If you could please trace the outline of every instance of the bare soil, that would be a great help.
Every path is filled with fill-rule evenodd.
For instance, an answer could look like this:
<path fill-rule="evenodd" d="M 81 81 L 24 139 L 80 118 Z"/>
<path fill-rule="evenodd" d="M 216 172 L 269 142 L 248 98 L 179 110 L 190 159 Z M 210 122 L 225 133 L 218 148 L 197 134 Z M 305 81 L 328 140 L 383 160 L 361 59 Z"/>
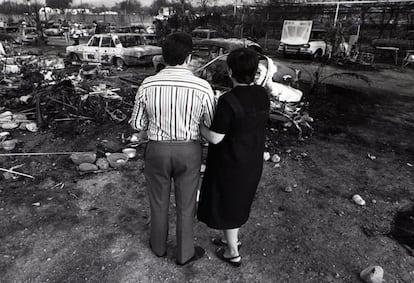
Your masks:
<path fill-rule="evenodd" d="M 370 85 L 350 77 L 331 78 L 317 93 L 305 95 L 315 130 L 314 134 L 299 142 L 294 131 L 269 122 L 267 137 L 267 147 L 271 154 L 280 154 L 280 164 L 266 162 L 249 221 L 241 230 L 243 266 L 236 269 L 219 261 L 214 254 L 215 247 L 210 243 L 210 238 L 218 233 L 197 222 L 195 226 L 196 243 L 206 249 L 207 254 L 203 259 L 182 268 L 175 264 L 175 206 L 171 204 L 170 231 L 167 257 L 159 258 L 152 254 L 148 246 L 148 226 L 149 216 L 145 181 L 142 173 L 144 146 L 138 148 L 138 155 L 122 168 L 102 173 L 81 175 L 67 155 L 24 156 L 0 157 L 0 167 L 5 168 L 23 164 L 17 171 L 32 175 L 36 178 L 7 179 L 0 173 L 0 282 L 360 282 L 359 272 L 370 265 L 380 265 L 385 271 L 385 282 L 414 282 L 414 259 L 408 247 L 401 246 L 390 234 L 394 217 L 399 210 L 412 204 L 414 197 L 414 111 L 414 73 L 412 69 L 389 68 L 374 70 L 354 71 L 368 76 L 371 81 Z M 35 133 L 13 129 L 12 135 L 22 141 L 13 152 L 40 152 L 95 151 L 102 143 L 115 150 L 123 147 L 122 134 L 128 137 L 132 132 L 127 124 L 85 122 L 77 124 L 66 123 Z M 316 63 L 291 60 L 290 65 L 311 70 L 318 68 Z M 351 199 L 354 194 L 360 194 L 366 201 L 366 206 L 358 206 Z M 125 71 L 134 74 L 148 75 L 149 71 L 137 68 Z M 328 67 L 327 72 L 337 72 L 338 68 Z M 292 186 L 292 192 L 285 192 L 286 186 Z"/>

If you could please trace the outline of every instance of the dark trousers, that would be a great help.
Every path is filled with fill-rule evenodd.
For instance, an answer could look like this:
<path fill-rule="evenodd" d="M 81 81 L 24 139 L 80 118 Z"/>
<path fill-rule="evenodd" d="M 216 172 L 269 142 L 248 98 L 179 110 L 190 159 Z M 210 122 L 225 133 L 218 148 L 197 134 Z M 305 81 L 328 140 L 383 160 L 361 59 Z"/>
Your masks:
<path fill-rule="evenodd" d="M 177 262 L 182 263 L 191 258 L 194 254 L 193 223 L 195 214 L 196 198 L 200 175 L 199 172 L 201 164 L 201 145 L 197 142 L 160 142 L 150 141 L 147 146 L 145 156 L 145 174 L 150 204 L 151 216 L 151 224 L 150 241 L 153 252 L 159 256 L 163 255 L 166 251 L 166 244 L 168 236 L 168 215 L 172 179 L 174 182 L 177 220 L 176 226 L 177 250 Z"/>

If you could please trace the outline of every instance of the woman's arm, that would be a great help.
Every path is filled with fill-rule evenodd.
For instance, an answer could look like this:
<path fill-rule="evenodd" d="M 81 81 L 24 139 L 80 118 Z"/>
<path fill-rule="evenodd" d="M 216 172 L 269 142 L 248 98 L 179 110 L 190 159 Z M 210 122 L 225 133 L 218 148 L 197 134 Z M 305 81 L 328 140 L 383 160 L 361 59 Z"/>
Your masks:
<path fill-rule="evenodd" d="M 225 135 L 226 134 L 220 134 L 213 131 L 208 128 L 203 124 L 205 123 L 200 123 L 200 131 L 203 137 L 209 142 L 213 144 L 217 144 L 221 142 L 223 139 Z"/>

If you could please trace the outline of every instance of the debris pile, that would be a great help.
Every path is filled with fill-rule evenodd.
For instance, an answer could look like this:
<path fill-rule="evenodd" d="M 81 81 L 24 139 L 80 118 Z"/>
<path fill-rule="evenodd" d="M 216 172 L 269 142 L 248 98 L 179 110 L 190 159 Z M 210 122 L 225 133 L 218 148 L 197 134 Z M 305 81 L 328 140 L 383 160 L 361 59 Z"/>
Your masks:
<path fill-rule="evenodd" d="M 6 121 L 0 120 L 2 124 L 6 123 L 2 129 L 18 128 L 17 124 L 24 128 L 23 123 L 31 123 L 36 122 L 37 127 L 29 126 L 30 128 L 45 127 L 56 122 L 76 120 L 87 120 L 104 121 L 109 119 L 118 123 L 125 121 L 131 112 L 136 89 L 141 79 L 122 80 L 119 76 L 110 76 L 116 70 L 112 67 L 103 67 L 99 64 L 69 65 L 65 66 L 64 59 L 56 56 L 19 55 L 19 56 L 4 57 L 0 58 L 0 68 L 4 76 L 0 79 L 0 105 L 4 105 L 3 109 L 25 109 L 27 115 L 32 115 L 31 119 L 22 116 L 17 118 L 18 122 L 14 120 Z"/>

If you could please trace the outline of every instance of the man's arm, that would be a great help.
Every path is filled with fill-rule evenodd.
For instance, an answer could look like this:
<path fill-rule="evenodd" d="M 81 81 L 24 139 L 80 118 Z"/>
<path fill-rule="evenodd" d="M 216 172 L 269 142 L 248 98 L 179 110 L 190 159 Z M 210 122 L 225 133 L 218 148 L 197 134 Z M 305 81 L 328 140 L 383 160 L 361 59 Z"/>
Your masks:
<path fill-rule="evenodd" d="M 205 123 L 207 127 L 210 127 L 214 116 L 216 105 L 216 101 L 213 90 L 210 88 L 211 91 L 205 96 L 205 102 L 204 100 L 203 110 L 204 114 L 203 116 L 204 121 L 201 121 L 201 123 Z"/>
<path fill-rule="evenodd" d="M 146 109 L 145 96 L 141 88 L 140 88 L 137 93 L 134 106 L 133 111 L 131 118 L 129 122 L 132 128 L 139 131 L 143 130 L 147 130 L 148 126 L 148 119 Z"/>

